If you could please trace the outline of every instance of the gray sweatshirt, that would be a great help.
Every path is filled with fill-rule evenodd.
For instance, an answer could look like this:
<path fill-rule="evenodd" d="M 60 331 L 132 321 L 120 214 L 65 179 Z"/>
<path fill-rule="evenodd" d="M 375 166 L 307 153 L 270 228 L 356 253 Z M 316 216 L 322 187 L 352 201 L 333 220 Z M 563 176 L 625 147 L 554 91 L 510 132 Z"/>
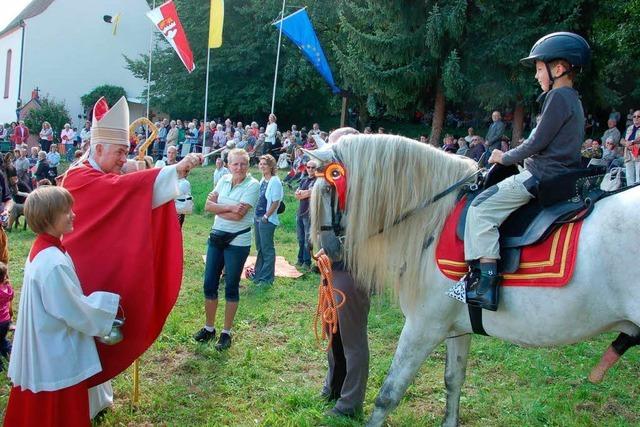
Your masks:
<path fill-rule="evenodd" d="M 577 91 L 569 87 L 562 87 L 548 92 L 543 104 L 540 122 L 537 127 L 535 134 L 519 146 L 504 153 L 502 160 L 503 165 L 512 165 L 524 160 L 525 168 L 531 172 L 538 180 L 545 180 L 581 167 L 580 158 L 581 147 L 583 142 L 585 121 L 583 108 Z"/>

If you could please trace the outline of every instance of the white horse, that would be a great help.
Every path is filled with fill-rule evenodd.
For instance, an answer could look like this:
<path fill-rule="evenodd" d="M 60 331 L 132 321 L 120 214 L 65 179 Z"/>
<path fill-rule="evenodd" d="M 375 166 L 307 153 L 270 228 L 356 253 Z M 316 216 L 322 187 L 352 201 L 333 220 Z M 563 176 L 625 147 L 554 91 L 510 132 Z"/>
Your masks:
<path fill-rule="evenodd" d="M 378 395 L 368 425 L 381 426 L 387 416 L 397 405 L 425 359 L 444 340 L 447 350 L 445 377 L 447 400 L 443 426 L 458 425 L 461 388 L 464 381 L 472 330 L 466 305 L 444 295 L 454 283 L 440 272 L 435 263 L 435 247 L 445 220 L 455 205 L 455 192 L 405 217 L 410 212 L 476 170 L 475 162 L 402 137 L 383 135 L 349 135 L 316 156 L 325 168 L 330 161 L 341 163 L 347 176 L 338 176 L 339 168 L 333 168 L 333 179 L 347 179 L 343 250 L 346 263 L 361 283 L 378 288 L 394 284 L 406 320 L 390 370 Z M 640 235 L 640 188 L 635 188 L 604 199 L 596 204 L 594 211 L 584 222 L 579 241 L 575 272 L 569 284 L 560 288 L 526 287 L 506 287 L 501 289 L 500 304 L 497 312 L 483 311 L 483 326 L 488 334 L 522 346 L 537 347 L 576 343 L 607 331 L 620 331 L 635 336 L 640 334 L 640 287 L 633 285 L 640 275 L 640 264 L 620 254 L 636 255 Z M 338 196 L 329 196 L 333 190 L 325 180 L 319 180 L 312 192 L 312 230 L 326 230 L 336 216 Z"/>

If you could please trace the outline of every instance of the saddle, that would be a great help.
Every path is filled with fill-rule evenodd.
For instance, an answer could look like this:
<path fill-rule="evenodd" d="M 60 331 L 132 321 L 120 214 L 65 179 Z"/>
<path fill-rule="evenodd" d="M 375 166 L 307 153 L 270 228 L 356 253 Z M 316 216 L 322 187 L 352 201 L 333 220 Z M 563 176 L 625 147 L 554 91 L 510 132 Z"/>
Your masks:
<path fill-rule="evenodd" d="M 502 273 L 512 273 L 519 269 L 522 247 L 534 245 L 546 239 L 565 223 L 580 221 L 593 211 L 593 204 L 605 194 L 597 185 L 603 172 L 598 168 L 581 169 L 541 183 L 534 190 L 534 198 L 527 204 L 514 211 L 499 228 L 500 237 L 501 259 L 498 266 Z M 466 198 L 456 229 L 456 236 L 463 242 L 467 210 L 474 199 L 484 190 L 510 176 L 519 173 L 516 166 L 507 167 L 496 165 L 485 178 L 482 188 L 463 194 Z"/>

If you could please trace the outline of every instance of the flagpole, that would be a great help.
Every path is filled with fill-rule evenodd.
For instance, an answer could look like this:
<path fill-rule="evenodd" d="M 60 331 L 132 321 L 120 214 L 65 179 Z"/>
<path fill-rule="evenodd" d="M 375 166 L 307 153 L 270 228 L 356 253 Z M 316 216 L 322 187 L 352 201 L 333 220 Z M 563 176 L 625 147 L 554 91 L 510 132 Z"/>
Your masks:
<path fill-rule="evenodd" d="M 274 80 L 272 96 L 271 110 L 271 114 L 275 113 L 274 112 L 275 98 L 277 81 L 278 71 L 279 60 L 281 44 L 282 32 L 284 16 L 284 12 L 285 8 L 286 0 L 283 0 L 282 7 L 279 33 L 277 54 L 275 68 Z"/>
<path fill-rule="evenodd" d="M 208 98 L 209 76 L 210 53 L 211 49 L 207 46 L 207 63 L 206 68 L 205 91 L 204 114 L 203 132 L 202 149 L 202 153 L 205 154 L 205 145 L 207 129 L 208 125 L 207 124 L 207 116 Z"/>
<path fill-rule="evenodd" d="M 148 67 L 147 92 L 146 115 L 147 118 L 150 119 L 149 115 L 150 105 L 150 90 L 151 68 L 151 63 L 153 44 L 153 40 L 154 24 L 151 25 L 150 34 L 149 54 Z M 155 0 L 154 0 L 152 9 L 155 9 Z M 149 133 L 147 128 L 147 138 Z"/>

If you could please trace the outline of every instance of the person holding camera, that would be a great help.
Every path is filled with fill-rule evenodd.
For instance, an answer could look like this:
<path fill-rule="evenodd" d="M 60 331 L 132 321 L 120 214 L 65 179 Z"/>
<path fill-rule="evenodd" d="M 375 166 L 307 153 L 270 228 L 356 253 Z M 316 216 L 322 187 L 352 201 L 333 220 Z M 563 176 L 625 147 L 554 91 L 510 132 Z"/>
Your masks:
<path fill-rule="evenodd" d="M 204 209 L 215 214 L 214 222 L 208 243 L 204 280 L 205 312 L 206 318 L 204 327 L 193 336 L 198 343 L 210 341 L 216 338 L 215 321 L 218 304 L 218 290 L 223 268 L 225 272 L 225 304 L 224 326 L 216 346 L 217 350 L 221 351 L 231 347 L 231 329 L 238 306 L 240 277 L 251 246 L 251 228 L 254 212 L 260 193 L 260 186 L 257 180 L 248 175 L 249 165 L 249 156 L 244 149 L 231 149 L 228 155 L 228 166 L 231 173 L 223 176 L 208 197 Z"/>

